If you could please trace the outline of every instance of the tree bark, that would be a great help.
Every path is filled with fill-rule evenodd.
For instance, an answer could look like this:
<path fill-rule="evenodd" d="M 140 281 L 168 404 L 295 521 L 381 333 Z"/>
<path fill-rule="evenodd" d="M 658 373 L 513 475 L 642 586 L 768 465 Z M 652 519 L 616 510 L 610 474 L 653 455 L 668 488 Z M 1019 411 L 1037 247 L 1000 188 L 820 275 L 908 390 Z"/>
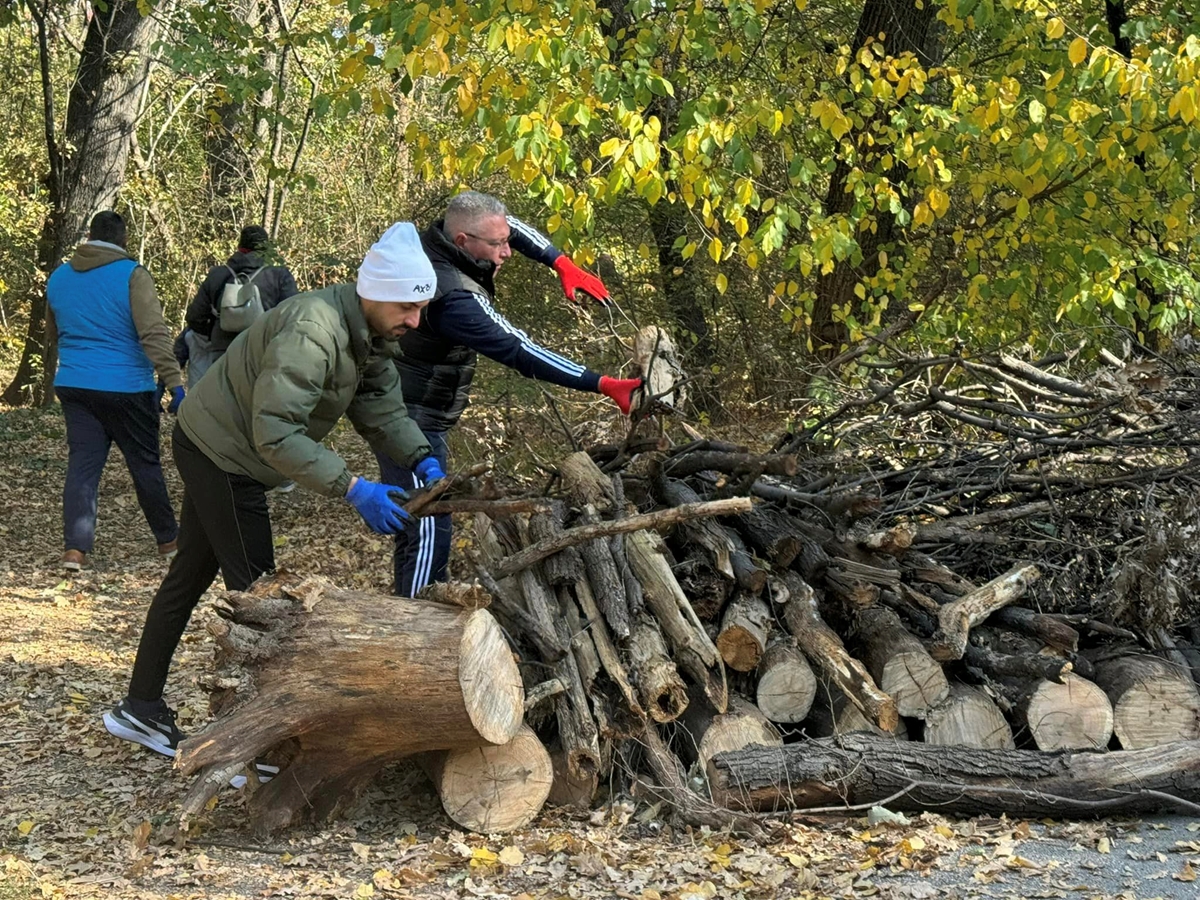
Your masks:
<path fill-rule="evenodd" d="M 1039 751 L 962 749 L 892 741 L 864 735 L 847 735 L 833 739 L 820 739 L 771 748 L 754 748 L 714 757 L 708 770 L 715 797 L 733 808 L 771 810 L 855 806 L 886 802 L 888 809 L 918 812 L 936 808 L 941 814 L 1037 816 L 1061 817 L 1071 813 L 1089 815 L 1151 812 L 1182 808 L 1175 798 L 1189 801 L 1186 810 L 1194 815 L 1200 798 L 1200 741 L 1189 741 L 1140 751 L 1043 753 Z"/>
<path fill-rule="evenodd" d="M 124 183 L 139 101 L 149 70 L 149 48 L 158 30 L 154 16 L 143 17 L 135 0 L 113 0 L 102 10 L 97 7 L 89 23 L 68 98 L 65 126 L 61 139 L 49 145 L 55 123 L 45 123 L 51 170 L 47 179 L 50 210 L 38 242 L 37 263 L 47 276 L 59 265 L 74 245 L 84 238 L 92 215 L 113 206 Z M 46 296 L 40 291 L 32 297 L 25 345 L 15 376 L 0 397 L 0 401 L 12 405 L 53 403 L 54 397 L 50 389 L 57 365 L 56 337 L 48 328 Z"/>
<path fill-rule="evenodd" d="M 785 621 L 803 651 L 824 675 L 831 682 L 876 725 L 885 731 L 894 731 L 898 723 L 898 715 L 894 701 L 876 685 L 864 666 L 849 654 L 839 637 L 820 617 L 812 588 L 798 576 L 789 572 L 784 577 L 790 597 L 784 608 Z"/>

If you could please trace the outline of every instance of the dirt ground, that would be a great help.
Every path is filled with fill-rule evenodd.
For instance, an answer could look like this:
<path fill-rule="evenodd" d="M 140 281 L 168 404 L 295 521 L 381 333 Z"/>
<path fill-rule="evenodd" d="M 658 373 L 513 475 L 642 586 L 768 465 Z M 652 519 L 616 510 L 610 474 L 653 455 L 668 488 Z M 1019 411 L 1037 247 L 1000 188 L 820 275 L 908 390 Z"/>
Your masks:
<path fill-rule="evenodd" d="M 182 898 L 319 897 L 619 897 L 628 900 L 784 897 L 1195 897 L 1193 864 L 1200 865 L 1200 827 L 1185 821 L 1064 823 L 985 819 L 957 821 L 926 813 L 907 824 L 869 827 L 859 813 L 829 820 L 780 820 L 776 839 L 768 843 L 673 827 L 652 805 L 619 795 L 589 815 L 549 809 L 527 832 L 502 836 L 464 835 L 443 815 L 431 786 L 419 772 L 403 768 L 387 773 L 344 820 L 261 839 L 244 825 L 244 795 L 230 788 L 184 838 L 174 826 L 185 785 L 166 759 L 107 736 L 99 716 L 123 695 L 146 607 L 164 572 L 118 452 L 113 451 L 102 485 L 97 547 L 88 571 L 67 579 L 56 568 L 61 552 L 61 492 L 67 452 L 58 412 L 0 411 L 0 792 L 0 900 L 69 897 Z M 299 491 L 272 497 L 278 565 L 303 573 L 321 573 L 346 586 L 387 588 L 391 548 L 364 528 L 348 506 Z M 206 722 L 206 699 L 195 683 L 213 655 L 203 624 L 212 613 L 206 597 L 177 652 L 167 693 L 186 731 L 200 730 Z M 332 444 L 368 473 L 375 468 L 361 441 L 350 432 L 338 432 Z M 168 463 L 168 481 L 178 503 L 179 481 Z"/>

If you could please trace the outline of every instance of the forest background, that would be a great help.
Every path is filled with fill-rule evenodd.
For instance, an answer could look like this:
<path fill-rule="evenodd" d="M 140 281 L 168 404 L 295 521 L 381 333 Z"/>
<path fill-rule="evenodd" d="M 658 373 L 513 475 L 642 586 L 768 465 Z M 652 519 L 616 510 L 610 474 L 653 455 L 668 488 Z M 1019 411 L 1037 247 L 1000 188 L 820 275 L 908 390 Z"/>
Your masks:
<path fill-rule="evenodd" d="M 467 185 L 492 192 L 607 280 L 620 308 L 569 310 L 547 274 L 520 264 L 502 278 L 501 308 L 543 342 L 600 366 L 619 366 L 635 324 L 666 324 L 682 343 L 699 417 L 764 414 L 779 428 L 805 417 L 838 378 L 864 379 L 850 348 L 882 332 L 872 352 L 989 352 L 1005 346 L 1031 355 L 1122 342 L 1156 346 L 1192 326 L 1198 295 L 1195 185 L 1200 147 L 1200 37 L 1194 2 L 999 0 L 434 0 L 158 0 L 6 0 L 0 7 L 0 362 L 7 405 L 44 404 L 55 351 L 45 345 L 43 287 L 47 273 L 71 252 L 93 211 L 115 204 L 133 223 L 131 249 L 156 277 L 168 322 L 182 328 L 183 310 L 208 266 L 226 258 L 242 223 L 264 221 L 303 288 L 350 278 L 368 245 L 394 219 L 432 222 L 451 193 Z"/>

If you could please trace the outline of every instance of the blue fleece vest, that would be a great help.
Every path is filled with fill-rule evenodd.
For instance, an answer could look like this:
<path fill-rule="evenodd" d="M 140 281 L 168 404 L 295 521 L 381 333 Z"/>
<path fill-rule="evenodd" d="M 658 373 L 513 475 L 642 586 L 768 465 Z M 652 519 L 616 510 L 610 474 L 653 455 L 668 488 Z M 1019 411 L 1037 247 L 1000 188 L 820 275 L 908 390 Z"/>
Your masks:
<path fill-rule="evenodd" d="M 47 300 L 54 315 L 58 331 L 59 364 L 55 380 L 56 386 L 131 393 L 155 390 L 155 371 L 141 344 L 133 320 L 130 304 L 129 279 L 138 263 L 131 259 L 120 259 L 88 271 L 78 272 L 68 263 L 60 266 L 51 275 L 47 284 Z"/>

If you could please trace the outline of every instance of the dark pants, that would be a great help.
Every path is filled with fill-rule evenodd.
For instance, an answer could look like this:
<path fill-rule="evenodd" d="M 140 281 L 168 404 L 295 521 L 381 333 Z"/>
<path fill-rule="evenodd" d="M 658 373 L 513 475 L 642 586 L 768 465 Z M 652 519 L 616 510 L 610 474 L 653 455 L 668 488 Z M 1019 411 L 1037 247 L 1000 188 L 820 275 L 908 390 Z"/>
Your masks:
<path fill-rule="evenodd" d="M 446 581 L 452 533 L 451 515 L 417 518 L 402 532 L 395 537 L 394 558 L 394 594 L 412 598 L 428 583 Z M 386 456 L 377 453 L 383 483 L 410 490 L 424 485 L 412 470 L 399 465 Z M 426 431 L 425 435 L 444 472 L 448 467 L 446 436 L 444 432 Z"/>
<path fill-rule="evenodd" d="M 208 459 L 176 425 L 172 437 L 174 459 L 184 484 L 177 555 L 150 605 L 135 662 L 128 696 L 139 700 L 152 701 L 161 698 L 173 654 L 195 607 L 221 570 L 227 590 L 245 590 L 260 575 L 274 570 L 273 541 L 264 485 L 254 479 L 224 472 Z"/>
<path fill-rule="evenodd" d="M 69 456 L 63 493 L 64 549 L 92 553 L 97 517 L 99 482 L 113 441 L 123 454 L 133 481 L 140 506 L 159 545 L 175 540 L 178 529 L 161 468 L 159 441 L 160 410 L 155 401 L 155 391 L 123 393 L 60 386 L 55 390 L 60 400 L 66 424 Z"/>

